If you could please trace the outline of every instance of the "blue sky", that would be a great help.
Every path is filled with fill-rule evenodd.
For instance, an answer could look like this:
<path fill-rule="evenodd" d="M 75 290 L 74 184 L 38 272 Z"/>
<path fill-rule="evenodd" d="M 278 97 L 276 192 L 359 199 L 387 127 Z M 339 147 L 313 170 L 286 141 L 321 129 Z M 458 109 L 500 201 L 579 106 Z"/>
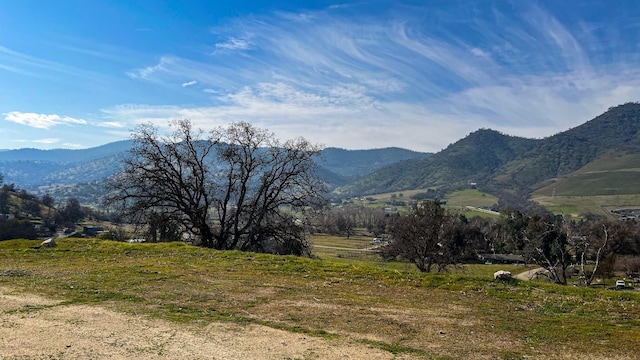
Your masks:
<path fill-rule="evenodd" d="M 421 151 L 438 151 L 479 128 L 491 128 L 512 135 L 540 138 L 577 126 L 618 104 L 640 100 L 640 7 L 639 1 L 346 1 L 246 1 L 0 0 L 0 148 L 86 148 L 128 138 L 137 124 L 151 122 L 164 129 L 172 118 L 189 118 L 199 128 L 210 129 L 236 121 L 247 121 L 272 131 L 282 139 L 302 136 L 318 144 L 353 149 L 363 149 L 396 146 Z"/>

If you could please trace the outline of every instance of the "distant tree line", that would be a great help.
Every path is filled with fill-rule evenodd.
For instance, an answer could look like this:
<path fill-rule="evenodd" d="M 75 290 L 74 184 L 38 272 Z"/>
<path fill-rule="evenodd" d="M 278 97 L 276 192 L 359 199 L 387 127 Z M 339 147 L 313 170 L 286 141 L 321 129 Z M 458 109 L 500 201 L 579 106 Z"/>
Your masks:
<path fill-rule="evenodd" d="M 315 225 L 309 229 L 311 231 L 332 234 L 342 234 L 348 237 L 355 232 L 356 228 L 363 228 L 376 235 L 383 234 L 386 230 L 389 214 L 385 213 L 384 208 L 378 207 L 368 207 L 350 204 L 342 206 L 328 207 L 319 212 L 315 213 L 312 222 Z"/>
<path fill-rule="evenodd" d="M 611 275 L 615 269 L 629 273 L 640 272 L 640 226 L 637 221 L 620 221 L 592 215 L 579 219 L 554 215 L 547 211 L 540 211 L 535 207 L 523 207 L 537 210 L 529 216 L 517 209 L 503 210 L 499 219 L 467 218 L 464 214 L 448 211 L 439 200 L 426 200 L 415 205 L 408 214 L 386 213 L 383 208 L 374 208 L 350 204 L 328 208 L 316 215 L 312 231 L 339 234 L 349 237 L 357 229 L 364 229 L 374 236 L 383 235 L 391 241 L 379 249 L 383 259 L 403 259 L 415 264 L 418 269 L 425 272 L 436 270 L 443 271 L 454 264 L 480 262 L 479 254 L 519 254 L 527 263 L 536 264 L 545 269 L 544 275 L 552 282 L 566 285 L 573 276 L 577 283 L 588 286 L 600 275 Z"/>
<path fill-rule="evenodd" d="M 438 200 L 424 202 L 415 206 L 409 214 L 389 219 L 386 229 L 391 236 L 392 241 L 381 249 L 382 257 L 389 259 L 405 259 L 413 263 L 422 271 L 428 272 L 435 268 L 445 271 L 448 266 L 463 262 L 478 261 L 478 253 L 521 254 L 526 262 L 539 265 L 546 270 L 544 274 L 554 283 L 567 284 L 571 276 L 576 276 L 580 284 L 589 286 L 598 275 L 612 274 L 618 258 L 623 263 L 622 267 L 628 272 L 640 272 L 640 261 L 634 261 L 640 253 L 640 225 L 635 221 L 620 221 L 597 217 L 578 220 L 549 214 L 539 215 L 525 215 L 519 211 L 504 211 L 498 220 L 478 218 L 468 219 L 463 215 L 448 212 Z"/>

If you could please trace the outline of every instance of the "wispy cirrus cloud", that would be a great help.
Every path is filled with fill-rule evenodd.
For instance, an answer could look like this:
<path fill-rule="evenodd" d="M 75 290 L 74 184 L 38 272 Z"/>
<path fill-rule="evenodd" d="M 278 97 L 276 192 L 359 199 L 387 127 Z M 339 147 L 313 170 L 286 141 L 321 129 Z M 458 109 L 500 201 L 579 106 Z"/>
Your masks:
<path fill-rule="evenodd" d="M 49 144 L 47 145 L 59 143 L 62 140 L 58 138 L 42 138 L 44 139 L 39 139 L 33 140 L 33 142 L 41 144 Z"/>
<path fill-rule="evenodd" d="M 50 60 L 46 58 L 29 55 L 0 45 L 0 70 L 8 71 L 37 78 L 50 79 L 48 80 L 57 79 L 61 77 L 83 78 L 90 79 L 95 82 L 99 81 L 103 83 L 105 75 L 85 69 L 63 63 Z"/>
<path fill-rule="evenodd" d="M 114 128 L 118 129 L 125 128 L 127 125 L 125 123 L 118 121 L 106 121 L 104 122 L 100 122 L 96 124 L 97 126 L 107 128 Z"/>
<path fill-rule="evenodd" d="M 221 39 L 208 59 L 165 56 L 156 64 L 130 72 L 134 78 L 160 83 L 187 84 L 195 80 L 211 98 L 206 106 L 163 106 L 115 107 L 110 110 L 134 122 L 140 119 L 157 120 L 174 117 L 190 117 L 205 125 L 240 120 L 265 124 L 287 134 L 306 133 L 328 144 L 350 148 L 371 143 L 397 145 L 399 137 L 411 148 L 434 151 L 480 127 L 490 127 L 513 135 L 543 137 L 582 123 L 616 104 L 637 100 L 640 96 L 640 57 L 632 47 L 623 48 L 608 40 L 625 35 L 622 30 L 600 31 L 601 27 L 612 26 L 604 19 L 590 23 L 564 15 L 562 22 L 552 11 L 531 3 L 462 2 L 452 3 L 446 10 L 429 6 L 393 5 L 383 11 L 384 17 L 366 10 L 366 5 L 335 6 L 321 11 L 271 14 L 233 19 L 212 32 Z M 366 140 L 357 138 L 366 133 Z"/>
<path fill-rule="evenodd" d="M 216 43 L 215 46 L 216 51 L 227 50 L 227 51 L 246 50 L 251 48 L 251 42 L 245 39 L 234 38 L 232 37 L 222 42 Z"/>
<path fill-rule="evenodd" d="M 398 146 L 398 138 L 413 143 L 421 142 L 430 148 L 439 146 L 438 141 L 434 142 L 424 138 L 424 127 L 433 127 L 432 133 L 437 133 L 446 138 L 454 138 L 456 133 L 465 132 L 464 127 L 454 123 L 446 127 L 438 127 L 438 123 L 444 120 L 424 107 L 408 106 L 402 103 L 391 103 L 381 104 L 362 92 L 362 88 L 345 85 L 327 89 L 322 93 L 308 93 L 282 83 L 263 83 L 253 87 L 247 87 L 219 99 L 221 103 L 214 106 L 188 107 L 182 106 L 122 105 L 102 110 L 106 117 L 118 119 L 129 124 L 130 129 L 141 123 L 151 123 L 166 129 L 172 119 L 190 119 L 194 125 L 201 129 L 208 130 L 242 120 L 247 120 L 259 126 L 267 128 L 283 138 L 303 136 L 316 142 L 331 146 L 341 146 L 349 148 L 362 148 Z M 392 117 L 397 121 L 403 120 L 403 127 L 393 126 Z"/>
<path fill-rule="evenodd" d="M 4 113 L 5 119 L 4 120 L 31 127 L 41 129 L 49 129 L 55 126 L 62 125 L 70 125 L 77 124 L 82 125 L 87 124 L 87 121 L 83 119 L 79 119 L 67 116 L 63 116 L 55 114 L 26 113 L 14 111 L 15 112 Z"/>
<path fill-rule="evenodd" d="M 127 72 L 127 74 L 130 78 L 147 80 L 157 73 L 166 72 L 170 65 L 171 65 L 175 62 L 174 58 L 167 56 L 163 56 L 160 60 L 156 65 L 148 66 L 143 68 L 137 69 Z"/>

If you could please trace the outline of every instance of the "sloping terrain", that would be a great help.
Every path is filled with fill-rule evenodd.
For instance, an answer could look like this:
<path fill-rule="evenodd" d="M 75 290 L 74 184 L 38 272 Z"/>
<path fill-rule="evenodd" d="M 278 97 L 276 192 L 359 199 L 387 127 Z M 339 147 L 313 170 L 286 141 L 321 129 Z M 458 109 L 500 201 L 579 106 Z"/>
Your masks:
<path fill-rule="evenodd" d="M 510 163 L 496 176 L 496 180 L 504 184 L 516 184 L 526 187 L 535 188 L 536 184 L 573 172 L 608 153 L 622 151 L 629 153 L 640 153 L 640 103 L 629 103 L 611 108 L 603 114 L 577 127 L 542 140 L 537 146 Z"/>
<path fill-rule="evenodd" d="M 622 208 L 629 208 L 636 209 L 640 208 L 640 153 L 630 152 L 617 152 L 607 153 L 578 170 L 546 182 L 532 194 L 532 199 L 558 214 L 569 214 L 577 216 L 588 213 L 609 216 L 614 216 L 610 211 Z"/>
<path fill-rule="evenodd" d="M 118 162 L 131 146 L 132 141 L 120 141 L 93 148 L 78 150 L 59 149 L 51 150 L 24 149 L 0 151 L 0 172 L 4 177 L 4 183 L 15 183 L 19 188 L 33 189 L 41 185 L 66 185 L 81 182 L 90 182 L 103 179 L 116 171 Z"/>
<path fill-rule="evenodd" d="M 409 160 L 388 166 L 366 177 L 340 189 L 342 193 L 362 195 L 439 186 L 465 186 L 473 182 L 485 182 L 492 178 L 499 169 L 512 160 L 533 148 L 539 142 L 537 140 L 508 136 L 493 130 L 481 129 L 456 142 L 440 152 L 424 159 Z"/>
<path fill-rule="evenodd" d="M 319 161 L 320 167 L 320 175 L 332 185 L 337 186 L 342 186 L 350 183 L 386 166 L 410 160 L 418 160 L 427 158 L 433 154 L 428 153 L 424 153 L 398 148 L 390 148 L 363 150 L 350 150 L 335 148 L 327 148 L 322 152 L 322 156 Z"/>
<path fill-rule="evenodd" d="M 555 179 L 550 180 L 548 184 L 536 190 L 532 195 L 546 195 L 551 194 L 557 196 L 586 196 L 619 195 L 640 194 L 640 153 L 615 152 L 606 154 L 589 163 L 584 167 Z"/>
<path fill-rule="evenodd" d="M 104 191 L 102 183 L 107 177 L 117 172 L 123 158 L 132 145 L 132 141 L 121 141 L 94 148 L 79 150 L 48 150 L 26 149 L 0 151 L 0 172 L 4 177 L 4 183 L 14 183 L 18 187 L 41 193 L 48 193 L 58 200 L 70 197 L 84 199 L 83 203 L 92 204 Z M 330 188 L 347 184 L 385 166 L 409 159 L 418 159 L 429 157 L 430 153 L 424 153 L 398 148 L 391 148 L 364 150 L 349 150 L 334 148 L 326 148 L 317 160 L 319 165 L 318 174 L 327 181 Z"/>
<path fill-rule="evenodd" d="M 427 159 L 413 160 L 391 165 L 339 189 L 343 194 L 360 195 L 420 188 L 435 187 L 462 188 L 473 182 L 506 192 L 525 192 L 546 186 L 549 182 L 578 170 L 606 154 L 625 153 L 633 163 L 635 154 L 640 154 L 640 103 L 628 103 L 610 109 L 603 114 L 577 127 L 544 139 L 527 139 L 507 136 L 492 130 L 478 130 Z M 601 173 L 599 179 L 592 178 L 593 187 L 608 193 L 638 193 L 637 186 L 631 181 L 637 173 L 626 171 L 627 165 L 612 161 L 608 176 Z M 623 167 L 617 172 L 617 164 Z"/>

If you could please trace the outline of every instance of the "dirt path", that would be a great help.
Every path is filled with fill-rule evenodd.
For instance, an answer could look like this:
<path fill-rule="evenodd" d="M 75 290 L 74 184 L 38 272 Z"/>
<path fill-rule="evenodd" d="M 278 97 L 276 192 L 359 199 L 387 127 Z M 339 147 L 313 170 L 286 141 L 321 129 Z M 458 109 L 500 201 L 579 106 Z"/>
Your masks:
<path fill-rule="evenodd" d="M 0 287 L 0 359 L 149 359 L 380 359 L 398 358 L 387 352 L 348 340 L 334 341 L 289 332 L 258 325 L 241 325 L 226 323 L 213 323 L 205 327 L 187 326 L 141 316 L 123 314 L 102 307 L 92 306 L 66 305 L 58 301 L 31 294 L 13 293 L 11 289 Z"/>
<path fill-rule="evenodd" d="M 545 272 L 545 269 L 541 267 L 537 268 L 536 268 L 520 273 L 519 273 L 514 276 L 516 279 L 528 281 L 532 280 L 535 276 L 541 273 Z"/>

